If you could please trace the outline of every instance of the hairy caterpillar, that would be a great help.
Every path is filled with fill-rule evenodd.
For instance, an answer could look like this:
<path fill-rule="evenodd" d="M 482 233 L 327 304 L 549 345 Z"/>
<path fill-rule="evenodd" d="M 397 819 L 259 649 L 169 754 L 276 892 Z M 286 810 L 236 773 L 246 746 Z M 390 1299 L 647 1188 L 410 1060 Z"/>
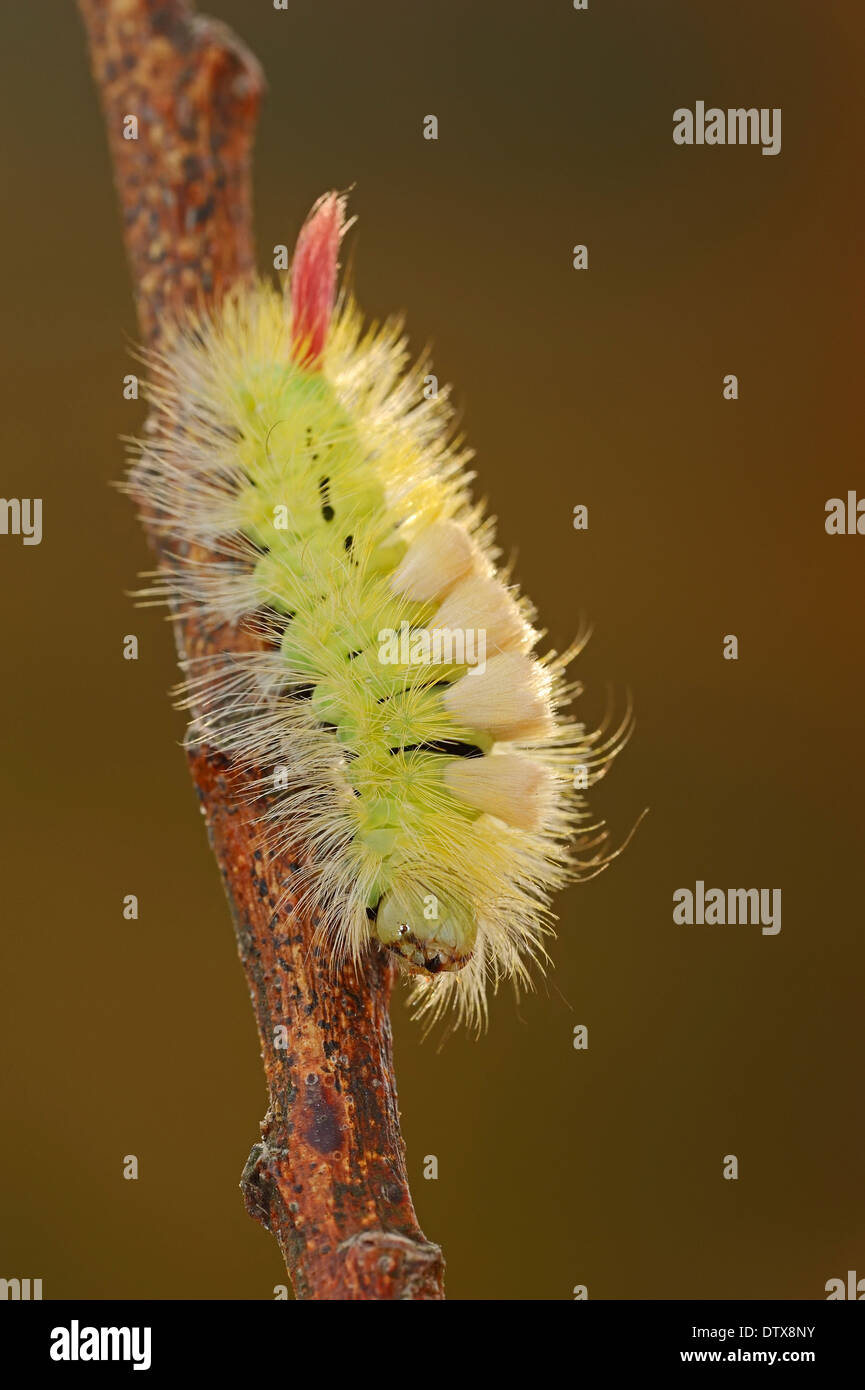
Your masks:
<path fill-rule="evenodd" d="M 321 198 L 301 231 L 284 295 L 263 280 L 236 290 L 220 306 L 179 325 L 163 352 L 148 355 L 153 434 L 137 443 L 127 486 L 172 543 L 173 559 L 154 594 L 176 605 L 196 605 L 212 625 L 232 623 L 267 637 L 267 649 L 188 664 L 186 689 L 193 737 L 205 737 L 240 761 L 274 769 L 259 791 L 268 794 L 264 832 L 277 840 L 304 836 L 313 854 L 302 892 L 314 896 L 323 935 L 336 958 L 357 958 L 371 937 L 379 940 L 414 978 L 414 1003 L 429 1021 L 453 1002 L 460 1018 L 480 1027 L 486 1016 L 486 987 L 507 978 L 526 984 L 552 930 L 551 893 L 570 878 L 591 875 L 605 865 L 603 830 L 592 825 L 572 778 L 575 763 L 585 769 L 584 786 L 600 778 L 627 731 L 587 733 L 560 713 L 570 694 L 563 672 L 573 652 L 535 656 L 534 610 L 498 568 L 491 523 L 469 496 L 468 453 L 453 433 L 447 393 L 424 394 L 424 362 L 410 368 L 399 323 L 366 328 L 352 300 L 336 293 L 339 243 L 345 228 L 342 196 Z"/>

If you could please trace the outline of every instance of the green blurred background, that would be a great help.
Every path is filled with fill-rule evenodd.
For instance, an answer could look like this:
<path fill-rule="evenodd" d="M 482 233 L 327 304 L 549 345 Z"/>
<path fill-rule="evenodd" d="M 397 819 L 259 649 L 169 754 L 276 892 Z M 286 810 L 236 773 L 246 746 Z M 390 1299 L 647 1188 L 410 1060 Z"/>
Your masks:
<path fill-rule="evenodd" d="M 440 380 L 452 380 L 505 548 L 519 548 L 519 576 L 560 647 L 587 616 L 595 633 L 578 666 L 587 723 L 634 695 L 637 733 L 594 799 L 617 844 L 651 807 L 628 850 L 597 880 L 562 896 L 555 971 L 519 1004 L 501 994 L 486 1037 L 423 1044 L 399 993 L 393 1005 L 399 1090 L 414 1198 L 424 1231 L 445 1248 L 451 1298 L 566 1299 L 583 1283 L 592 1298 L 823 1298 L 826 1279 L 865 1269 L 862 1130 L 857 1093 L 863 1065 L 862 539 L 824 534 L 824 502 L 865 484 L 861 461 L 862 6 L 801 0 L 648 3 L 471 1 L 293 0 L 286 14 L 264 0 L 212 0 L 263 61 L 270 82 L 256 144 L 257 241 L 262 269 L 323 190 L 353 184 L 350 254 L 356 291 L 371 316 L 404 309 L 414 345 L 433 343 Z M 275 1242 L 245 1215 L 237 1183 L 266 1105 L 255 1030 L 222 890 L 179 745 L 183 722 L 166 695 L 176 677 L 171 631 L 158 610 L 136 610 L 127 594 L 152 562 L 130 505 L 107 485 L 123 471 L 118 436 L 141 428 L 142 409 L 120 395 L 135 324 L 102 122 L 74 5 L 5 6 L 0 82 L 3 187 L 2 494 L 45 499 L 42 546 L 2 536 L 2 1103 L 0 1275 L 43 1278 L 44 1297 L 268 1298 L 285 1277 Z M 672 892 L 696 882 L 783 889 L 783 931 L 673 926 Z M 672 110 L 696 103 L 783 108 L 783 149 L 674 147 Z M 122 636 L 139 634 L 140 661 L 121 660 Z M 570 268 L 574 243 L 589 245 L 589 272 Z M 140 895 L 140 920 L 123 921 L 122 896 Z M 740 661 L 722 660 L 724 634 L 739 635 Z M 721 399 L 725 373 L 739 375 L 740 400 Z M 723 1155 L 739 1155 L 739 1181 L 722 1180 Z M 122 1180 L 123 1155 L 139 1156 L 140 1180 Z M 572 530 L 574 504 L 589 506 L 589 531 Z M 437 144 L 420 135 L 427 113 L 440 118 Z M 589 1051 L 573 1050 L 574 1025 L 589 1027 Z M 438 1155 L 439 1180 L 423 1180 L 424 1155 Z"/>

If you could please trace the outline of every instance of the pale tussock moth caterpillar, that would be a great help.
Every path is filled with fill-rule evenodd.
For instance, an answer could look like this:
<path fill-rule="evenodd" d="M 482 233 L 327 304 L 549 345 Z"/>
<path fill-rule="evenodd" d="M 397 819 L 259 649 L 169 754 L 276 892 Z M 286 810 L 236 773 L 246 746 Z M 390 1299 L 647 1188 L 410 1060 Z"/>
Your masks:
<path fill-rule="evenodd" d="M 319 201 L 302 230 L 284 295 L 263 280 L 237 288 L 218 306 L 179 325 L 162 352 L 147 354 L 152 433 L 137 445 L 127 485 L 175 551 L 158 593 L 179 608 L 195 604 L 209 624 L 239 623 L 266 635 L 268 648 L 187 665 L 191 736 L 204 737 L 239 761 L 275 769 L 259 790 L 268 795 L 264 834 L 308 842 L 312 861 L 302 892 L 314 895 L 321 933 L 336 958 L 356 958 L 374 937 L 414 976 L 417 1011 L 432 1020 L 453 1002 L 461 1019 L 479 1026 L 486 1017 L 486 988 L 508 978 L 525 985 L 552 929 L 551 894 L 572 878 L 593 874 L 606 863 L 603 828 L 593 825 L 572 777 L 575 763 L 585 768 L 587 784 L 600 778 L 628 730 L 586 732 L 561 711 L 572 694 L 563 672 L 574 651 L 537 657 L 533 608 L 498 567 L 492 525 L 469 495 L 468 453 L 454 434 L 447 392 L 424 394 L 425 362 L 410 366 L 400 324 L 366 327 L 352 299 L 336 295 L 338 249 L 344 228 L 344 199 L 332 193 Z"/>

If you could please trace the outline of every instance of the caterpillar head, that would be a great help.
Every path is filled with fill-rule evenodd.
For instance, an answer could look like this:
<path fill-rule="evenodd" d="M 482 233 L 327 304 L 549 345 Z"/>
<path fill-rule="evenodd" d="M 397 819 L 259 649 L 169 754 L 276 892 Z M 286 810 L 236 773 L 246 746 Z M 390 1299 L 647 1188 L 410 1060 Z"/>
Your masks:
<path fill-rule="evenodd" d="M 393 889 L 386 893 L 379 903 L 375 926 L 376 936 L 397 958 L 400 965 L 411 973 L 430 975 L 457 972 L 467 965 L 472 956 L 476 937 L 476 926 L 465 914 L 433 893 L 420 890 Z"/>

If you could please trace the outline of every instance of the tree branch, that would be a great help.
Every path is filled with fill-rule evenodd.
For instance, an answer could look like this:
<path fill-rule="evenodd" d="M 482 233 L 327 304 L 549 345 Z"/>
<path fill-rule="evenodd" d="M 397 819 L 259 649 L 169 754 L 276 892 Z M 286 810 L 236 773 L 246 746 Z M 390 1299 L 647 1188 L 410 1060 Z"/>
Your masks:
<path fill-rule="evenodd" d="M 240 770 L 211 748 L 190 748 L 191 769 L 232 910 L 239 949 L 256 1014 L 269 1099 L 260 1142 L 253 1147 L 241 1183 L 247 1210 L 277 1237 L 299 1299 L 443 1299 L 442 1251 L 423 1237 L 412 1206 L 399 1125 L 389 1012 L 393 967 L 379 948 L 371 948 L 361 968 L 335 970 L 314 942 L 314 920 L 291 905 L 291 882 L 306 854 L 303 846 L 278 854 L 264 840 L 249 793 L 261 769 Z M 250 154 L 263 81 L 258 63 L 222 24 L 193 14 L 186 0 L 79 0 L 106 120 L 142 336 L 155 346 L 184 308 L 214 300 L 253 271 Z M 174 623 L 180 660 L 258 645 L 247 631 L 205 629 L 196 614 L 181 612 Z M 159 554 L 160 538 L 145 514 L 149 540 Z M 285 1025 L 288 1047 L 277 1047 L 279 1025 Z"/>

